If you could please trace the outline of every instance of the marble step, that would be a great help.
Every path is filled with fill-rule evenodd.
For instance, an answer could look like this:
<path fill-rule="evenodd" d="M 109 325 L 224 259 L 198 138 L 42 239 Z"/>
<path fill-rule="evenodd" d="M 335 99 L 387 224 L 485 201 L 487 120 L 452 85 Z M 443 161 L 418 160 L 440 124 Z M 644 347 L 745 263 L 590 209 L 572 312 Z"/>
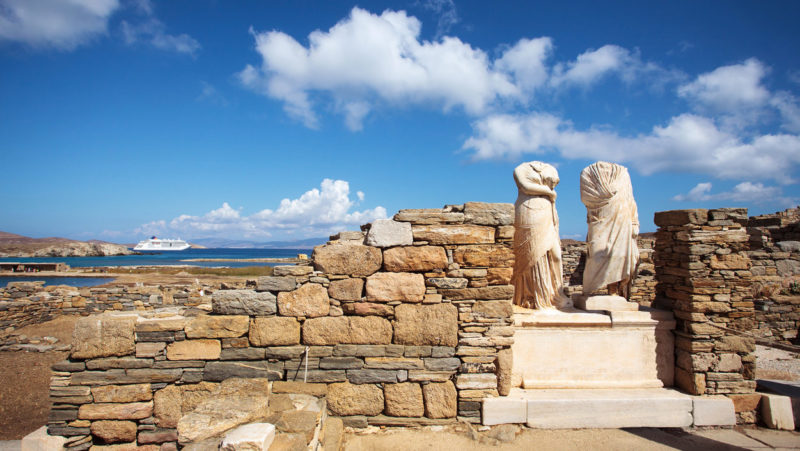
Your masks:
<path fill-rule="evenodd" d="M 508 396 L 483 399 L 483 425 L 490 425 L 510 423 L 525 423 L 528 427 L 546 429 L 589 428 L 664 427 L 687 427 L 693 424 L 693 402 L 692 397 L 671 389 L 655 388 L 651 389 L 573 389 L 547 390 L 513 389 Z"/>

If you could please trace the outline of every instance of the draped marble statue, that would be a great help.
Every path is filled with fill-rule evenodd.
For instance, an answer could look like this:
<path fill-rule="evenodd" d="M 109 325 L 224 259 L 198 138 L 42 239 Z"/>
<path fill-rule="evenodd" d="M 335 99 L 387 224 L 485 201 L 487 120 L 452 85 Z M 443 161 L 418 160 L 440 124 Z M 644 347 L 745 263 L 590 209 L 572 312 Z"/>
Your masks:
<path fill-rule="evenodd" d="M 583 294 L 587 296 L 596 291 L 608 287 L 608 295 L 619 295 L 629 300 L 631 283 L 636 275 L 639 256 L 636 239 L 639 231 L 638 215 L 629 174 L 626 168 L 620 165 L 601 161 L 586 167 L 582 172 L 580 178 L 581 199 L 587 209 L 588 234 L 587 239 L 587 258 L 583 278 Z"/>
<path fill-rule="evenodd" d="M 554 188 L 560 181 L 555 167 L 545 163 L 535 161 L 521 164 L 514 171 L 514 179 L 518 188 L 518 197 L 515 204 L 515 220 L 514 247 L 515 261 L 512 278 L 515 289 L 514 296 L 514 304 L 525 308 L 538 309 L 545 309 L 570 306 L 571 302 L 563 293 L 561 248 L 558 229 L 559 223 L 555 205 L 556 194 Z"/>

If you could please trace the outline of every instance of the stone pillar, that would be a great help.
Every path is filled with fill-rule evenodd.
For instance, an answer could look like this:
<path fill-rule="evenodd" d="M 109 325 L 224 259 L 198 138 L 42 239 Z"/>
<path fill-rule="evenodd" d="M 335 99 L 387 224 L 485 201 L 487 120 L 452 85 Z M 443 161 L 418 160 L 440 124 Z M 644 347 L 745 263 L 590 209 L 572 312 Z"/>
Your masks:
<path fill-rule="evenodd" d="M 655 256 L 656 278 L 657 282 L 655 306 L 673 311 L 677 321 L 675 347 L 675 385 L 693 395 L 725 395 L 733 398 L 737 413 L 737 421 L 741 423 L 754 423 L 756 418 L 753 404 L 755 388 L 755 342 L 751 335 L 754 325 L 754 305 L 752 300 L 750 262 L 748 255 L 747 210 L 738 208 L 678 210 L 655 213 L 654 221 L 659 228 L 656 235 Z"/>

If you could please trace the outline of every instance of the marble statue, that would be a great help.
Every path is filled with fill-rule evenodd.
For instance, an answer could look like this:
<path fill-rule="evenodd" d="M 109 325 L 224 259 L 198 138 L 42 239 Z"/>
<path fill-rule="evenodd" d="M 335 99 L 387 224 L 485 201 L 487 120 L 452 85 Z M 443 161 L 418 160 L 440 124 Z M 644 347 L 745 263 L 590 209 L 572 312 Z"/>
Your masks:
<path fill-rule="evenodd" d="M 535 161 L 521 164 L 514 171 L 514 179 L 518 188 L 518 197 L 515 204 L 515 220 L 514 247 L 515 261 L 512 278 L 514 287 L 514 304 L 525 308 L 540 309 L 563 308 L 571 305 L 569 298 L 563 294 L 562 264 L 558 217 L 555 206 L 556 195 L 554 188 L 560 181 L 555 167 L 545 163 Z"/>
<path fill-rule="evenodd" d="M 636 275 L 639 256 L 637 245 L 637 237 L 639 230 L 638 214 L 628 170 L 622 165 L 600 161 L 586 167 L 582 172 L 580 178 L 581 199 L 587 209 L 588 234 L 587 239 L 587 258 L 583 278 L 583 294 L 587 296 L 600 289 L 607 288 L 609 295 L 617 295 L 629 300 L 631 283 Z"/>

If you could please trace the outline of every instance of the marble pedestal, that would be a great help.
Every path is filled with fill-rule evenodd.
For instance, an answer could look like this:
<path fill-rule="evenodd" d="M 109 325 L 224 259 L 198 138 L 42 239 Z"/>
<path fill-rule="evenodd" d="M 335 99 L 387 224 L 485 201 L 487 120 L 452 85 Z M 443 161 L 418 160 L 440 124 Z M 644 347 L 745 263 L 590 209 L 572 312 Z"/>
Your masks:
<path fill-rule="evenodd" d="M 658 388 L 673 385 L 674 363 L 674 338 L 672 333 L 675 323 L 672 313 L 653 309 L 589 312 L 574 309 L 566 311 L 546 310 L 531 310 L 515 308 L 515 341 L 512 347 L 513 355 L 512 385 L 528 389 L 597 389 Z"/>

